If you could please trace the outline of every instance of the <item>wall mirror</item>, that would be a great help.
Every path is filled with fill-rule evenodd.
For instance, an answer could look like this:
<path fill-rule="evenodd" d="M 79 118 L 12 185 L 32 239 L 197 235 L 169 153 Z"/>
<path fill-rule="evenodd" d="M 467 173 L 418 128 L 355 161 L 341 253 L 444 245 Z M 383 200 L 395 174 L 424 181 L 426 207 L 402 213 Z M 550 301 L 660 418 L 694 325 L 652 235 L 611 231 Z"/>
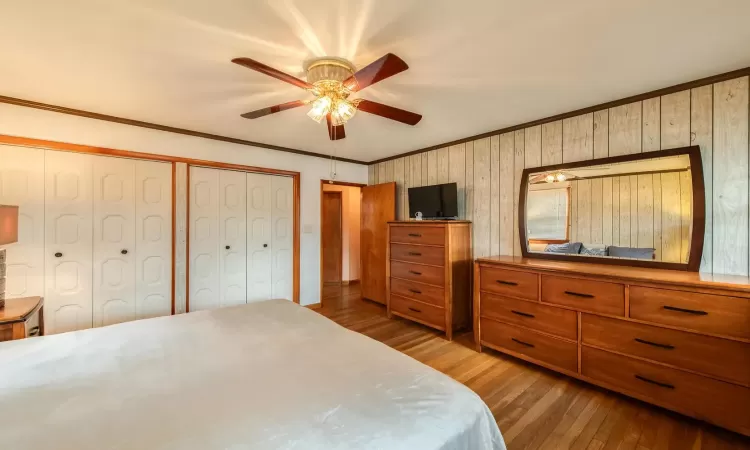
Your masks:
<path fill-rule="evenodd" d="M 590 262 L 695 271 L 699 268 L 703 245 L 705 221 L 705 198 L 701 158 L 699 146 L 688 147 L 532 168 L 523 171 L 519 208 L 519 232 L 523 257 Z"/>

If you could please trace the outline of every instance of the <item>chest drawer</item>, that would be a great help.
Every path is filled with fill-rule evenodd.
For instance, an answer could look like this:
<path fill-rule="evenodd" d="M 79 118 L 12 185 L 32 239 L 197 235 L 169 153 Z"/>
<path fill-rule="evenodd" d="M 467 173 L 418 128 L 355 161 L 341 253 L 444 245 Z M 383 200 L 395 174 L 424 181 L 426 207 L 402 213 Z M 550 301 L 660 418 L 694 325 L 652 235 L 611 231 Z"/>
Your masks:
<path fill-rule="evenodd" d="M 512 299 L 490 294 L 483 294 L 481 298 L 481 316 L 491 318 L 512 324 L 548 333 L 573 340 L 577 339 L 577 312 L 522 300 Z"/>
<path fill-rule="evenodd" d="M 537 301 L 538 299 L 538 275 L 533 273 L 496 268 L 482 267 L 480 274 L 480 286 L 481 290 L 507 296 Z"/>
<path fill-rule="evenodd" d="M 750 431 L 750 390 L 740 386 L 715 380 L 596 349 L 586 347 L 582 348 L 582 373 L 586 376 L 625 390 L 652 399 L 657 403 L 670 407 L 716 424 L 735 429 Z"/>
<path fill-rule="evenodd" d="M 415 264 L 396 261 L 390 261 L 391 267 L 391 276 L 397 278 L 440 286 L 444 286 L 445 274 L 445 269 L 442 267 L 438 267 Z"/>
<path fill-rule="evenodd" d="M 9 341 L 13 340 L 13 328 L 12 324 L 0 324 L 0 342 Z"/>
<path fill-rule="evenodd" d="M 431 247 L 407 244 L 395 244 L 390 244 L 390 259 L 395 260 L 440 266 L 444 266 L 445 260 L 445 249 L 442 247 Z"/>
<path fill-rule="evenodd" d="M 580 310 L 612 315 L 624 316 L 624 285 L 621 284 L 555 276 L 542 275 L 542 301 L 550 303 L 559 304 Z"/>
<path fill-rule="evenodd" d="M 442 227 L 435 227 L 412 225 L 407 225 L 403 226 L 392 226 L 390 230 L 390 241 L 393 243 L 404 243 L 445 246 L 445 229 Z"/>
<path fill-rule="evenodd" d="M 443 288 L 395 278 L 391 278 L 391 293 L 401 296 L 442 307 L 445 305 L 445 291 Z"/>
<path fill-rule="evenodd" d="M 750 385 L 750 344 L 706 336 L 604 317 L 583 314 L 581 327 L 583 343 L 660 362 L 729 380 Z"/>
<path fill-rule="evenodd" d="M 494 346 L 509 350 L 572 372 L 577 372 L 577 345 L 558 339 L 540 334 L 527 329 L 511 325 L 499 323 L 482 317 L 480 321 L 482 343 L 487 343 Z"/>
<path fill-rule="evenodd" d="M 392 312 L 405 316 L 421 323 L 441 329 L 445 329 L 445 309 L 415 301 L 392 294 L 390 298 L 390 308 Z"/>
<path fill-rule="evenodd" d="M 631 286 L 630 291 L 630 317 L 636 319 L 679 327 L 697 331 L 743 338 L 750 338 L 750 300 L 743 298 L 645 287 Z"/>

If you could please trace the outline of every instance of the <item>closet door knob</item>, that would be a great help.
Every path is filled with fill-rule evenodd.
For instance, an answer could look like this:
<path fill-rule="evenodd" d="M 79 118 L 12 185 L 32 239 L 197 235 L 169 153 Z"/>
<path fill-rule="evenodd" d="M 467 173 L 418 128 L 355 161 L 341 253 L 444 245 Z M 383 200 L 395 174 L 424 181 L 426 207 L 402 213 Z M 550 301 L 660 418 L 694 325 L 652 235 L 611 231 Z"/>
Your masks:
<path fill-rule="evenodd" d="M 63 256 L 63 254 L 59 252 L 58 252 L 53 255 L 58 258 L 59 258 Z"/>
<path fill-rule="evenodd" d="M 121 249 L 121 254 L 124 255 L 128 254 L 128 250 L 124 249 L 122 251 Z"/>
<path fill-rule="evenodd" d="M 224 247 L 226 248 L 224 249 L 229 250 L 230 248 L 230 246 L 228 245 Z"/>
<path fill-rule="evenodd" d="M 268 244 L 263 244 L 264 249 L 265 248 L 268 247 Z"/>

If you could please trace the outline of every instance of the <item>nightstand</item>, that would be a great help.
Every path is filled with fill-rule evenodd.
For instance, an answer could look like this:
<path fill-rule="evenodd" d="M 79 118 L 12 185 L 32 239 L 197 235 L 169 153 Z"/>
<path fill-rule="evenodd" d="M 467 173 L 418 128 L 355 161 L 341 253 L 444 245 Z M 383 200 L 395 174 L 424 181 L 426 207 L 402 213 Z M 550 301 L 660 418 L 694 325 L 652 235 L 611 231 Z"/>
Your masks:
<path fill-rule="evenodd" d="M 28 338 L 26 337 L 41 336 L 44 334 L 43 309 L 43 297 L 26 297 L 24 298 L 10 299 L 6 300 L 4 308 L 0 309 L 0 342 Z"/>

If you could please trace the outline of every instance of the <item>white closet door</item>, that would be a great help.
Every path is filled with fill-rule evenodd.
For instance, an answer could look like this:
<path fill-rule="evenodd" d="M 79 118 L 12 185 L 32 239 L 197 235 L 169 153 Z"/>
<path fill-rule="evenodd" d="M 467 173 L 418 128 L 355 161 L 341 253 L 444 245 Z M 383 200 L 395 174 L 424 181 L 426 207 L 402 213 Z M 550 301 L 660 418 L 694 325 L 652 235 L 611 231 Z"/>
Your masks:
<path fill-rule="evenodd" d="M 197 167 L 190 167 L 190 212 L 189 216 L 190 264 L 189 280 L 190 284 L 189 311 L 195 311 L 220 307 L 219 244 L 219 186 L 220 170 Z"/>
<path fill-rule="evenodd" d="M 97 327 L 134 320 L 136 316 L 135 297 L 135 192 L 134 188 L 135 170 L 135 161 L 130 159 L 93 156 L 93 228 L 94 232 L 93 249 L 93 325 Z"/>
<path fill-rule="evenodd" d="M 135 168 L 135 285 L 136 319 L 171 315 L 172 290 L 172 164 L 147 161 L 135 161 Z"/>
<path fill-rule="evenodd" d="M 272 231 L 272 251 L 273 267 L 272 274 L 273 286 L 272 297 L 293 301 L 293 179 L 289 177 L 271 176 L 272 194 L 272 218 L 273 222 Z"/>
<path fill-rule="evenodd" d="M 267 300 L 272 298 L 272 255 L 271 251 L 272 237 L 271 233 L 272 211 L 272 183 L 273 176 L 251 173 L 247 173 L 247 183 L 247 302 Z"/>
<path fill-rule="evenodd" d="M 221 170 L 219 175 L 220 195 L 220 236 L 219 240 L 220 266 L 220 307 L 246 304 L 246 173 L 237 171 Z"/>
<path fill-rule="evenodd" d="M 53 151 L 45 151 L 45 160 L 45 333 L 51 334 L 92 327 L 92 242 L 93 238 L 92 195 L 92 157 L 88 155 Z"/>
<path fill-rule="evenodd" d="M 44 296 L 44 150 L 40 149 L 0 145 L 0 204 L 19 206 L 19 233 L 18 242 L 6 247 L 7 260 L 6 265 L 6 298 L 14 298 L 30 296 Z"/>

